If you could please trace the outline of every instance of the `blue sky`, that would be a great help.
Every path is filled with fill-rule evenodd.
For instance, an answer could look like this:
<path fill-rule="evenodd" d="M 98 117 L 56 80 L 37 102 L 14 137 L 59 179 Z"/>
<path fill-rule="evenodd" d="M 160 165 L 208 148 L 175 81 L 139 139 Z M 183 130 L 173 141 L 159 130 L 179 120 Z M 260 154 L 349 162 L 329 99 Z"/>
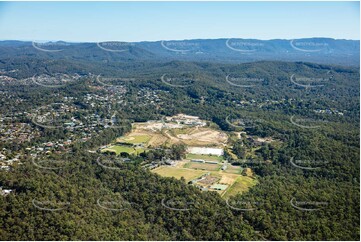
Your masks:
<path fill-rule="evenodd" d="M 310 37 L 328 37 L 340 39 L 359 39 L 360 32 L 359 11 L 359 2 L 32 2 L 0 2 L 0 40 L 7 40 L 13 39 L 22 40 L 33 40 L 96 41 L 109 41 L 113 40 L 126 41 L 141 41 L 221 38 L 288 39 Z"/>

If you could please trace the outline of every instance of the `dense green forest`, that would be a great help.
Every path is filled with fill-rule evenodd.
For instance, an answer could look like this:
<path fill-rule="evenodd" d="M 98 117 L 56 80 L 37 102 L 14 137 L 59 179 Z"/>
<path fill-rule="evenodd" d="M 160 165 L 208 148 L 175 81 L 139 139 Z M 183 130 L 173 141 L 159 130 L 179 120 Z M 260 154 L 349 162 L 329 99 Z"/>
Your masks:
<path fill-rule="evenodd" d="M 0 62 L 0 70 L 20 70 L 7 74 L 20 82 L 2 82 L 0 90 L 3 95 L 0 99 L 0 112 L 3 117 L 19 113 L 14 119 L 18 122 L 28 123 L 42 134 L 29 141 L 22 143 L 8 142 L 0 143 L 0 150 L 9 149 L 23 153 L 22 162 L 9 171 L 0 170 L 0 186 L 15 190 L 7 196 L 0 196 L 0 240 L 358 240 L 360 235 L 360 211 L 359 86 L 359 70 L 355 68 L 299 62 L 261 62 L 241 64 L 221 64 L 173 61 L 164 63 L 143 62 L 109 63 L 86 63 L 82 61 L 66 60 L 60 61 L 25 57 Z M 101 154 L 88 152 L 106 144 L 130 130 L 130 123 L 157 119 L 178 113 L 187 113 L 215 123 L 224 131 L 242 131 L 261 137 L 271 137 L 281 141 L 281 146 L 265 145 L 257 155 L 270 163 L 248 163 L 232 160 L 234 164 L 250 167 L 254 170 L 259 182 L 246 193 L 240 194 L 226 201 L 215 192 L 202 192 L 182 180 L 160 177 L 139 165 L 147 156 L 131 157 L 132 163 L 115 163 L 114 169 L 106 169 L 98 164 L 97 160 Z M 128 91 L 123 96 L 123 102 L 110 102 L 111 110 L 116 110 L 127 125 L 114 129 L 97 130 L 97 135 L 84 142 L 74 143 L 67 154 L 59 154 L 51 157 L 56 160 L 67 161 L 58 169 L 42 169 L 32 163 L 32 156 L 25 151 L 27 147 L 56 139 L 66 139 L 70 132 L 61 128 L 52 130 L 35 127 L 27 115 L 22 114 L 42 105 L 60 102 L 66 97 L 74 97 L 72 104 L 79 108 L 77 115 L 81 118 L 93 113 L 106 116 L 111 112 L 104 106 L 91 106 L 86 101 L 86 95 L 95 94 L 102 96 L 116 92 L 121 85 Z M 79 74 L 80 78 L 59 88 L 50 88 L 37 85 L 25 78 L 43 74 L 52 75 L 56 73 Z M 141 90 L 154 91 L 161 102 L 146 101 Z M 114 78 L 106 89 L 97 79 L 100 74 L 102 79 Z M 241 119 L 249 125 L 238 127 L 227 121 Z M 313 169 L 303 169 L 294 165 L 293 160 L 309 161 L 302 166 Z M 234 147 L 238 157 L 242 158 L 242 147 L 235 142 Z M 309 81 L 298 85 L 293 82 L 292 75 L 304 80 Z M 179 209 L 169 209 L 163 204 L 168 202 Z M 107 159 L 118 159 L 109 154 Z M 228 75 L 233 77 L 229 83 Z"/>

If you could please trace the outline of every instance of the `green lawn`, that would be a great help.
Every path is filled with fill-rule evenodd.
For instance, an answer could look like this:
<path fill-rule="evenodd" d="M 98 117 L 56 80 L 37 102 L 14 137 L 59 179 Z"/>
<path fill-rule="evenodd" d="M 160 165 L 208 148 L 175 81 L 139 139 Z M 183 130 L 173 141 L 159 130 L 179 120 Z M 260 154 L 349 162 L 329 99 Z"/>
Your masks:
<path fill-rule="evenodd" d="M 193 170 L 180 168 L 164 166 L 161 166 L 151 171 L 165 177 L 173 177 L 177 179 L 179 179 L 183 176 L 187 183 L 188 182 L 203 175 L 207 173 L 206 171 L 197 170 Z"/>
<path fill-rule="evenodd" d="M 216 161 L 221 162 L 223 160 L 223 156 L 206 155 L 194 154 L 187 154 L 186 157 L 186 159 L 201 159 L 211 161 Z"/>
<path fill-rule="evenodd" d="M 217 164 L 200 163 L 194 162 L 187 162 L 183 167 L 185 168 L 196 169 L 212 171 L 218 171 L 220 169 L 221 165 Z"/>

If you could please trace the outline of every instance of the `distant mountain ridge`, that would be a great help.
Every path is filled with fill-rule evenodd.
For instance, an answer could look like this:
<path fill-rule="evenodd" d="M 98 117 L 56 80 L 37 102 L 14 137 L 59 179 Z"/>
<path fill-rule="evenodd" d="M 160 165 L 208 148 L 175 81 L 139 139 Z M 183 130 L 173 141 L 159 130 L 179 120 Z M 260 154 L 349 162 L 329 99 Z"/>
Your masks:
<path fill-rule="evenodd" d="M 18 41 L 14 40 L 0 41 L 0 58 L 24 57 L 77 60 L 83 60 L 99 62 L 150 61 L 160 62 L 177 60 L 184 61 L 194 61 L 228 63 L 241 63 L 268 60 L 277 61 L 296 61 L 311 62 L 325 64 L 333 64 L 349 66 L 359 66 L 360 52 L 360 40 L 349 40 L 325 38 L 310 38 L 289 40 L 281 39 L 268 40 L 246 39 L 235 39 L 206 39 L 176 40 L 145 42 L 123 42 L 113 41 L 93 43 L 71 43 L 62 41 L 50 42 L 44 42 Z"/>

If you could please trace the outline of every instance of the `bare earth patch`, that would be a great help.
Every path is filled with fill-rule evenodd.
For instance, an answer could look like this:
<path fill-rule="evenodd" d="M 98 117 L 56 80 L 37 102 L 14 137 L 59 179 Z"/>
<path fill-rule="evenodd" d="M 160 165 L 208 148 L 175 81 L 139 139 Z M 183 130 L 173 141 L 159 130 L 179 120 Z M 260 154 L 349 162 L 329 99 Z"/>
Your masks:
<path fill-rule="evenodd" d="M 120 142 L 123 141 L 131 141 L 138 138 L 136 136 L 150 136 L 150 138 L 145 144 L 146 148 L 148 146 L 156 147 L 156 146 L 177 144 L 182 143 L 191 146 L 223 147 L 227 143 L 228 137 L 226 133 L 206 127 L 188 127 L 183 125 L 177 124 L 172 124 L 168 123 L 164 124 L 160 121 L 157 122 L 137 123 L 133 124 L 132 131 L 125 136 L 120 139 L 116 140 Z"/>

